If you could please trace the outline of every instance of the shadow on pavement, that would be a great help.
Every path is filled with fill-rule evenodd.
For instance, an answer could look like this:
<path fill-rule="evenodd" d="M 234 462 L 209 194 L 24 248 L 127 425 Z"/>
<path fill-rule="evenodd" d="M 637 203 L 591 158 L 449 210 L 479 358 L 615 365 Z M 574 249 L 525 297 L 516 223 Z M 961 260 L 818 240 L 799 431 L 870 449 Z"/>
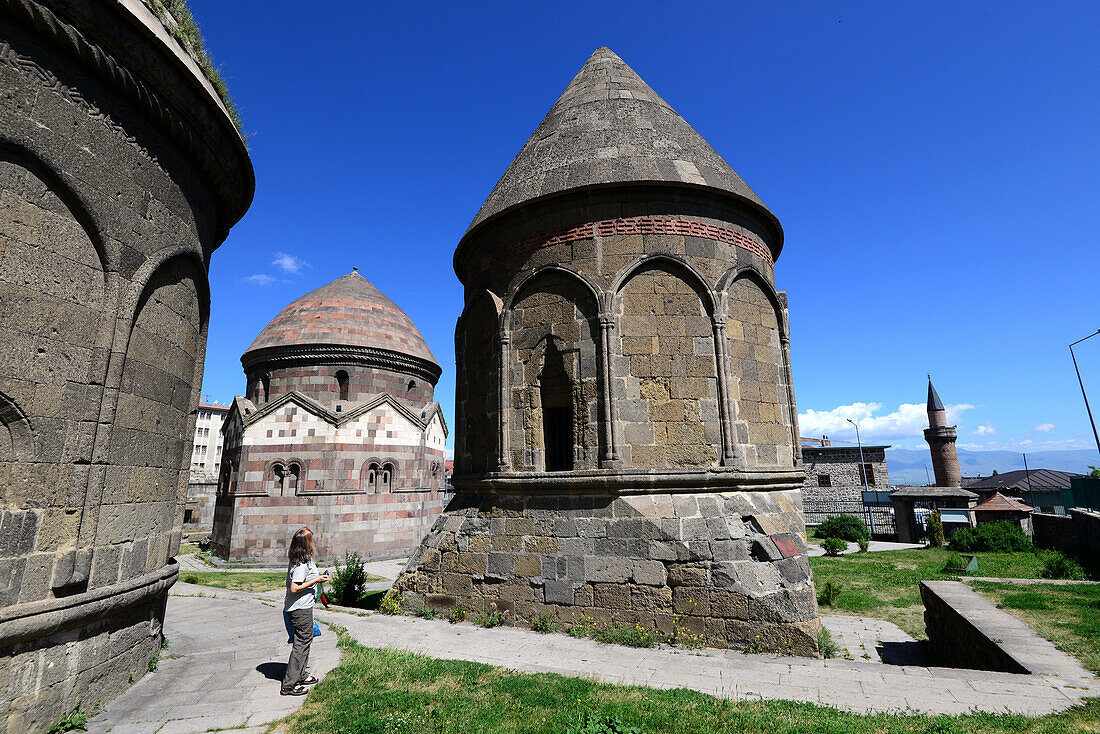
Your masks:
<path fill-rule="evenodd" d="M 282 681 L 285 674 L 287 664 L 284 662 L 265 662 L 257 666 L 256 670 L 262 674 L 268 679 Z"/>

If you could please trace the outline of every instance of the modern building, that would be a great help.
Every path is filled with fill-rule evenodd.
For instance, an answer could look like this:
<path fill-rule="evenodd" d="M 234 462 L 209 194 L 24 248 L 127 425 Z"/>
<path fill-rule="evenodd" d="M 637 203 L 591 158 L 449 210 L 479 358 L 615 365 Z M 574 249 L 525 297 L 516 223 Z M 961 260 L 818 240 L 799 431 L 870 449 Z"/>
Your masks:
<path fill-rule="evenodd" d="M 149 671 L 160 652 L 168 591 L 176 579 L 192 433 L 202 380 L 210 304 L 208 272 L 213 254 L 251 204 L 255 177 L 245 145 L 223 100 L 197 62 L 202 51 L 173 38 L 169 3 L 64 0 L 0 2 L 0 484 L 3 501 L 0 534 L 0 731 L 44 732 L 79 705 L 84 712 L 108 703 Z"/>
<path fill-rule="evenodd" d="M 990 523 L 1003 521 L 1007 521 L 1019 526 L 1029 537 L 1032 533 L 1032 522 L 1031 515 L 1035 509 L 1015 499 L 995 491 L 989 498 L 973 507 L 973 513 L 976 524 Z"/>
<path fill-rule="evenodd" d="M 191 483 L 215 483 L 220 473 L 223 440 L 222 425 L 230 406 L 207 402 L 201 402 L 197 409 L 195 428 L 191 458 L 190 479 Z"/>
<path fill-rule="evenodd" d="M 509 619 L 528 620 L 548 609 L 568 621 L 573 613 L 660 629 L 669 628 L 674 615 L 716 647 L 740 647 L 754 640 L 799 654 L 815 654 L 819 622 L 807 558 L 801 509 L 802 467 L 792 384 L 785 295 L 775 289 L 774 267 L 784 241 L 778 220 L 727 162 L 625 63 L 607 48 L 599 48 L 585 63 L 504 173 L 457 246 L 453 264 L 465 288 L 465 306 L 456 329 L 457 380 L 454 503 L 411 560 L 398 585 L 408 608 L 461 606 L 477 611 L 510 610 Z"/>
<path fill-rule="evenodd" d="M 442 371 L 427 344 L 408 316 L 356 270 L 292 302 L 266 326 L 242 357 L 248 391 L 234 399 L 225 421 L 225 445 L 219 479 L 212 536 L 213 549 L 224 559 L 284 563 L 290 536 L 304 524 L 314 530 L 319 558 L 340 559 L 350 550 L 369 560 L 407 556 L 427 533 L 449 498 L 443 469 L 447 428 L 433 389 Z"/>
<path fill-rule="evenodd" d="M 1042 512 L 1052 513 L 1064 515 L 1075 504 L 1072 491 L 1072 483 L 1075 478 L 1081 478 L 1085 475 L 1068 472 L 1040 468 L 1031 470 L 1017 470 L 994 474 L 986 477 L 963 478 L 963 486 L 979 495 L 983 500 L 989 498 L 996 492 L 1018 499 Z"/>

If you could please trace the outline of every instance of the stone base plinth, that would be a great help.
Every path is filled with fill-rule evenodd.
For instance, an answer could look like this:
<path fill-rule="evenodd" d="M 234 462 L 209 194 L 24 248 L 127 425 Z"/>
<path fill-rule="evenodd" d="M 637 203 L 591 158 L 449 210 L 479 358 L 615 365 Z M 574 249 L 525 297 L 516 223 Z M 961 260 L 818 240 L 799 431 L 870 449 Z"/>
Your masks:
<path fill-rule="evenodd" d="M 567 625 L 583 615 L 599 624 L 640 625 L 668 636 L 677 627 L 702 636 L 706 646 L 777 651 L 802 655 L 817 655 L 819 625 L 815 594 L 806 553 L 805 534 L 799 490 L 585 495 L 479 493 L 461 490 L 414 554 L 395 588 L 410 613 L 426 606 L 444 611 L 458 604 L 468 611 L 507 611 L 506 622 L 521 625 L 550 610 Z"/>

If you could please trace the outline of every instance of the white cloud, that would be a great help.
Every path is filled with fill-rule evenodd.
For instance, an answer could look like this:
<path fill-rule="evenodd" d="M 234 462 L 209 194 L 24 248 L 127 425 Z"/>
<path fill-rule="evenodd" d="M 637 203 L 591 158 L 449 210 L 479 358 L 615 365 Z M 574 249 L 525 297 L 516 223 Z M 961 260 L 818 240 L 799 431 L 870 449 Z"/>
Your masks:
<path fill-rule="evenodd" d="M 1055 429 L 1055 425 L 1051 423 L 1043 423 L 1035 426 L 1034 430 L 1040 432 L 1049 432 Z"/>
<path fill-rule="evenodd" d="M 798 416 L 801 435 L 809 437 L 827 435 L 834 439 L 855 441 L 856 433 L 848 419 L 854 420 L 858 424 L 861 440 L 866 441 L 900 441 L 923 438 L 923 429 L 928 426 L 926 404 L 902 404 L 890 413 L 882 414 L 883 405 L 877 402 L 865 403 L 861 402 L 837 407 L 826 411 L 817 411 L 810 409 Z M 965 403 L 947 406 L 948 421 L 953 424 L 966 410 L 974 409 L 973 405 Z"/>
<path fill-rule="evenodd" d="M 244 281 L 258 286 L 265 287 L 270 285 L 278 280 L 272 276 L 265 274 L 257 273 L 243 278 Z"/>
<path fill-rule="evenodd" d="M 290 274 L 298 274 L 302 269 L 311 267 L 309 263 L 299 258 L 287 253 L 281 252 L 275 252 L 272 264 L 284 272 Z"/>
<path fill-rule="evenodd" d="M 1091 439 L 1074 439 L 1035 441 L 1030 439 L 1016 440 L 993 441 L 986 443 L 958 443 L 956 448 L 964 450 L 984 451 L 1003 450 L 1007 451 L 1028 452 L 1069 450 L 1082 449 L 1093 449 L 1095 445 Z"/>
<path fill-rule="evenodd" d="M 978 426 L 978 427 L 973 433 L 978 436 L 985 436 L 997 434 L 997 430 L 990 424 L 983 424 Z"/>

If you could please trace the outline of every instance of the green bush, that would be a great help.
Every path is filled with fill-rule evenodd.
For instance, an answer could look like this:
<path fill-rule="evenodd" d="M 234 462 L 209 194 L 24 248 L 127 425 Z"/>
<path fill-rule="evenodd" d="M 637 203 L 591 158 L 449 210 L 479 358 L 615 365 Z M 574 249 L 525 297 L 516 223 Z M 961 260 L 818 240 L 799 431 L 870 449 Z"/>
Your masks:
<path fill-rule="evenodd" d="M 822 625 L 819 630 L 818 637 L 819 651 L 823 658 L 828 659 L 834 658 L 837 655 L 838 647 L 833 639 L 830 631 Z"/>
<path fill-rule="evenodd" d="M 827 537 L 822 541 L 821 545 L 827 556 L 838 556 L 843 551 L 847 549 L 847 541 L 834 537 Z"/>
<path fill-rule="evenodd" d="M 388 615 L 396 615 L 401 614 L 403 599 L 401 594 L 391 588 L 390 590 L 385 593 L 380 602 L 379 607 L 379 612 Z"/>
<path fill-rule="evenodd" d="M 943 572 L 950 575 L 961 575 L 965 574 L 968 561 L 956 552 L 949 555 L 944 567 Z"/>
<path fill-rule="evenodd" d="M 505 613 L 501 611 L 487 613 L 478 613 L 474 619 L 474 623 L 479 626 L 487 628 L 493 628 L 501 625 L 504 619 Z"/>
<path fill-rule="evenodd" d="M 832 538 L 837 538 L 852 542 L 858 542 L 862 540 L 870 540 L 870 533 L 867 527 L 857 516 L 841 514 L 829 517 L 818 526 L 816 532 L 817 537 L 825 539 Z"/>
<path fill-rule="evenodd" d="M 863 553 L 868 552 L 870 540 L 860 540 L 857 541 L 859 548 L 859 552 Z"/>
<path fill-rule="evenodd" d="M 939 510 L 932 510 L 927 517 L 926 522 L 926 527 L 928 543 L 930 547 L 942 547 L 945 541 L 944 532 L 941 516 Z"/>
<path fill-rule="evenodd" d="M 332 602 L 345 606 L 355 606 L 363 595 L 366 582 L 366 574 L 362 559 L 358 553 L 349 550 L 345 555 L 345 559 L 343 567 L 337 564 L 328 584 Z"/>
<path fill-rule="evenodd" d="M 435 619 L 437 616 L 437 612 L 434 610 L 427 607 L 423 607 L 417 611 L 416 616 L 424 619 L 431 620 Z"/>
<path fill-rule="evenodd" d="M 974 527 L 962 528 L 953 534 L 948 546 L 951 550 L 968 553 L 987 551 L 1001 552 L 1034 551 L 1032 542 L 1019 526 L 1009 521 L 1000 521 L 993 523 L 983 523 Z"/>
<path fill-rule="evenodd" d="M 839 596 L 842 589 L 841 585 L 830 580 L 823 583 L 818 598 L 818 603 L 825 606 L 834 607 L 836 604 Z"/>
<path fill-rule="evenodd" d="M 1081 580 L 1086 578 L 1084 570 L 1078 562 L 1063 553 L 1056 551 L 1044 554 L 1042 561 L 1043 565 L 1039 573 L 1040 577 L 1050 579 L 1060 579 Z"/>
<path fill-rule="evenodd" d="M 452 610 L 447 620 L 452 624 L 455 624 L 466 620 L 467 614 L 465 610 L 460 605 L 456 605 Z"/>

